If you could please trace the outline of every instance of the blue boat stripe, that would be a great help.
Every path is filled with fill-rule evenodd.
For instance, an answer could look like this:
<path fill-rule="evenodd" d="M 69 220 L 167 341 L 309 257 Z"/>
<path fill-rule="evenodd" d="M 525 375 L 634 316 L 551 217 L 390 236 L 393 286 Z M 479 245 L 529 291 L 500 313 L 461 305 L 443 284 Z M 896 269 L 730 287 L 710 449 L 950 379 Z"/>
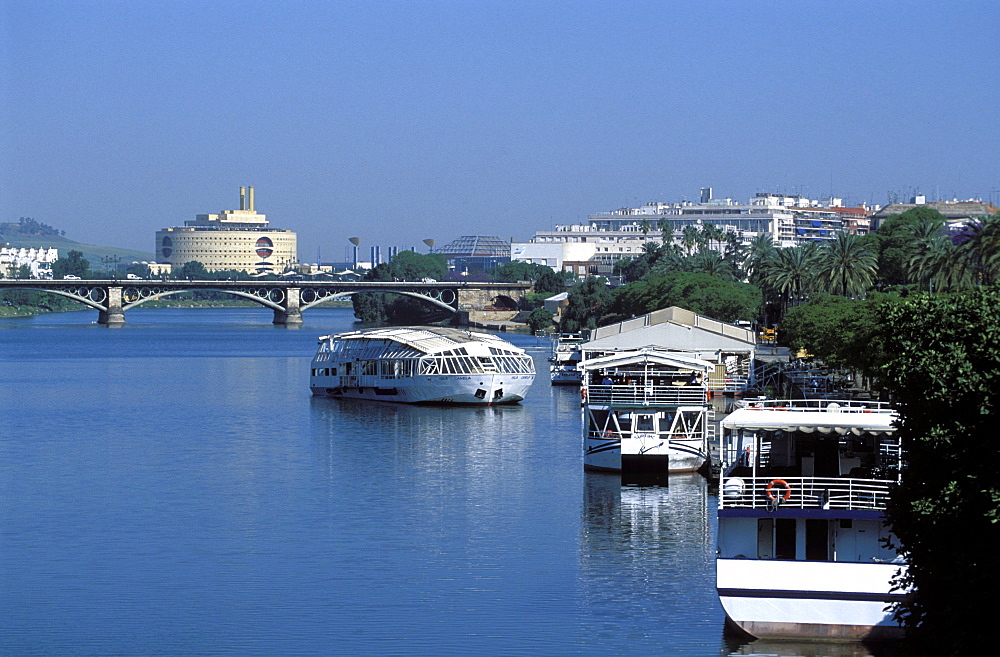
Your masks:
<path fill-rule="evenodd" d="M 904 598 L 905 593 L 874 593 L 852 592 L 757 589 L 727 588 L 717 588 L 720 597 L 753 598 L 803 599 L 822 600 L 859 601 L 884 602 L 896 602 Z"/>
<path fill-rule="evenodd" d="M 608 451 L 617 450 L 621 448 L 619 443 L 614 444 L 606 444 L 593 448 L 588 449 L 586 453 L 589 455 L 590 454 L 600 453 Z"/>

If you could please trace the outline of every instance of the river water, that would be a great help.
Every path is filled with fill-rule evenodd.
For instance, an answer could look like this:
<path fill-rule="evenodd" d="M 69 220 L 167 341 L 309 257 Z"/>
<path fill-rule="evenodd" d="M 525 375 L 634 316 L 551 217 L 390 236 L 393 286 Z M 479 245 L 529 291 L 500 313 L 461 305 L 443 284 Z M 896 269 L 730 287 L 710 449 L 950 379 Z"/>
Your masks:
<path fill-rule="evenodd" d="M 527 336 L 505 336 L 533 354 L 539 375 L 523 404 L 491 408 L 437 408 L 313 398 L 308 390 L 308 371 L 317 336 L 355 328 L 350 308 L 311 309 L 302 328 L 272 327 L 270 310 L 250 309 L 129 310 L 125 327 L 113 329 L 94 324 L 91 311 L 0 321 L 0 655 L 424 655 L 715 655 L 742 654 L 865 655 L 860 646 L 772 646 L 742 642 L 724 631 L 724 615 L 714 591 L 715 496 L 699 476 L 673 477 L 668 488 L 621 488 L 618 477 L 583 473 L 578 390 L 547 384 L 548 341 Z"/>

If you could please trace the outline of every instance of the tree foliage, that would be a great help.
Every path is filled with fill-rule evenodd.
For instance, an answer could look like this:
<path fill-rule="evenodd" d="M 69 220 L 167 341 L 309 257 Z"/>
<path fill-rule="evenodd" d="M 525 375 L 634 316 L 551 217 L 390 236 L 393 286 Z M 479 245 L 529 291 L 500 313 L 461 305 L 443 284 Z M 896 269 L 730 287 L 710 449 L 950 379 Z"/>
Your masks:
<path fill-rule="evenodd" d="M 541 330 L 547 329 L 553 325 L 554 316 L 552 312 L 544 308 L 535 308 L 529 315 L 526 322 L 533 332 L 537 332 Z"/>
<path fill-rule="evenodd" d="M 625 319 L 671 306 L 679 306 L 697 313 L 726 322 L 734 322 L 738 320 L 754 321 L 760 310 L 762 297 L 759 289 L 753 285 L 725 280 L 706 273 L 672 272 L 667 274 L 647 276 L 646 280 L 634 283 L 615 290 L 610 310 L 615 315 L 609 319 L 617 320 Z"/>
<path fill-rule="evenodd" d="M 490 271 L 490 280 L 498 282 L 510 282 L 529 281 L 534 284 L 536 292 L 544 294 L 556 294 L 565 291 L 568 279 L 565 275 L 555 272 L 552 268 L 545 265 L 516 261 L 512 261 Z"/>
<path fill-rule="evenodd" d="M 56 279 L 61 279 L 67 275 L 73 275 L 83 278 L 89 268 L 90 264 L 88 260 L 84 258 L 82 251 L 70 250 L 67 254 L 65 258 L 58 258 L 52 265 L 53 277 Z"/>
<path fill-rule="evenodd" d="M 384 323 L 400 325 L 425 323 L 445 318 L 444 311 L 436 309 L 421 301 L 400 295 L 374 292 L 356 294 L 351 297 L 355 316 L 360 320 L 367 323 Z M 390 262 L 381 264 L 366 273 L 365 280 L 372 281 L 420 281 L 424 279 L 441 280 L 447 273 L 447 266 L 444 256 L 440 254 L 421 254 L 411 251 L 402 251 L 395 255 Z"/>
<path fill-rule="evenodd" d="M 1000 541 L 1000 482 L 996 465 L 1000 460 L 1000 443 L 997 439 L 997 398 L 1000 393 L 1000 357 L 996 354 L 1000 338 L 1000 290 L 993 288 L 952 295 L 916 295 L 881 309 L 873 346 L 882 359 L 878 372 L 901 414 L 900 434 L 907 462 L 902 485 L 892 494 L 888 512 L 891 529 L 910 568 L 900 583 L 915 586 L 915 591 L 898 609 L 915 653 L 942 655 L 977 654 L 982 634 L 993 623 L 993 607 L 970 593 L 970 585 L 981 591 L 994 592 L 1000 583 L 995 550 Z"/>
<path fill-rule="evenodd" d="M 611 292 L 603 278 L 599 277 L 589 277 L 572 289 L 568 296 L 567 305 L 563 312 L 559 330 L 566 333 L 575 333 L 585 328 L 595 328 L 600 325 L 600 320 L 608 311 L 611 298 Z"/>
<path fill-rule="evenodd" d="M 907 263 L 920 246 L 915 238 L 921 225 L 925 227 L 935 225 L 939 228 L 944 226 L 945 218 L 941 213 L 930 207 L 920 206 L 897 215 L 892 215 L 884 220 L 875 235 L 878 251 L 878 277 L 884 286 L 904 285 L 910 281 Z"/>
<path fill-rule="evenodd" d="M 886 305 L 894 302 L 896 298 L 883 295 L 865 300 L 852 300 L 841 296 L 824 294 L 789 310 L 783 317 L 779 333 L 781 343 L 790 347 L 793 353 L 803 350 L 821 359 L 825 364 L 835 368 L 845 368 L 871 374 L 872 356 L 869 344 L 879 314 Z"/>

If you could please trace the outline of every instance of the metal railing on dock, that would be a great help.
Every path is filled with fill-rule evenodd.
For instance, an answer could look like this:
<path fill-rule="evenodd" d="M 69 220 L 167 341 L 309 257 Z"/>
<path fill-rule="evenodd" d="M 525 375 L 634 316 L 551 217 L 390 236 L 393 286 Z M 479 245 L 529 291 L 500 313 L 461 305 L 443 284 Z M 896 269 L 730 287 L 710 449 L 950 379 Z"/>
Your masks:
<path fill-rule="evenodd" d="M 890 482 L 884 480 L 844 478 L 786 477 L 778 479 L 774 477 L 730 477 L 723 480 L 719 509 L 751 508 L 763 510 L 773 506 L 776 500 L 780 500 L 779 508 L 858 510 L 885 510 L 889 496 Z"/>
<path fill-rule="evenodd" d="M 654 406 L 683 406 L 690 405 L 695 406 L 707 404 L 707 393 L 705 388 L 697 385 L 677 386 L 652 386 L 612 385 L 592 385 L 585 388 L 583 394 L 584 401 L 590 403 L 617 405 Z"/>

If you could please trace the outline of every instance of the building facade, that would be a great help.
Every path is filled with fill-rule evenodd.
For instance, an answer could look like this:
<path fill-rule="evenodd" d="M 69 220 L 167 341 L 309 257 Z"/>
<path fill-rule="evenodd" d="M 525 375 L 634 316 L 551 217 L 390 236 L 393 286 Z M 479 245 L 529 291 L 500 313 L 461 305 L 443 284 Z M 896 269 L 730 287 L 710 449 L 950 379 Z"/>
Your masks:
<path fill-rule="evenodd" d="M 22 266 L 27 266 L 33 279 L 52 279 L 52 264 L 59 258 L 57 249 L 44 247 L 34 248 L 12 247 L 5 245 L 0 248 L 0 276 L 7 278 L 14 276 Z"/>
<path fill-rule="evenodd" d="M 623 259 L 634 259 L 643 252 L 643 245 L 649 242 L 683 245 L 685 228 L 715 225 L 723 234 L 735 232 L 745 246 L 757 235 L 768 235 L 776 247 L 789 247 L 807 242 L 832 240 L 840 230 L 865 235 L 869 230 L 871 213 L 865 208 L 844 208 L 841 199 L 833 198 L 816 201 L 796 195 L 758 193 L 743 205 L 728 198 L 718 199 L 711 198 L 711 188 L 704 188 L 699 203 L 649 203 L 636 208 L 623 208 L 608 212 L 588 215 L 586 224 L 557 225 L 554 230 L 536 232 L 531 241 L 511 243 L 512 260 L 548 265 L 557 271 L 570 271 L 580 277 L 591 275 L 609 276 L 616 262 Z M 716 241 L 711 248 L 723 249 L 723 241 Z"/>
<path fill-rule="evenodd" d="M 156 232 L 155 250 L 158 266 L 167 265 L 179 267 L 190 261 L 200 262 L 209 271 L 241 270 L 253 274 L 279 274 L 297 265 L 297 237 L 294 231 L 269 227 L 266 216 L 255 211 L 253 187 L 240 187 L 240 210 L 224 210 L 219 214 L 201 214 L 181 227 L 164 228 Z"/>

